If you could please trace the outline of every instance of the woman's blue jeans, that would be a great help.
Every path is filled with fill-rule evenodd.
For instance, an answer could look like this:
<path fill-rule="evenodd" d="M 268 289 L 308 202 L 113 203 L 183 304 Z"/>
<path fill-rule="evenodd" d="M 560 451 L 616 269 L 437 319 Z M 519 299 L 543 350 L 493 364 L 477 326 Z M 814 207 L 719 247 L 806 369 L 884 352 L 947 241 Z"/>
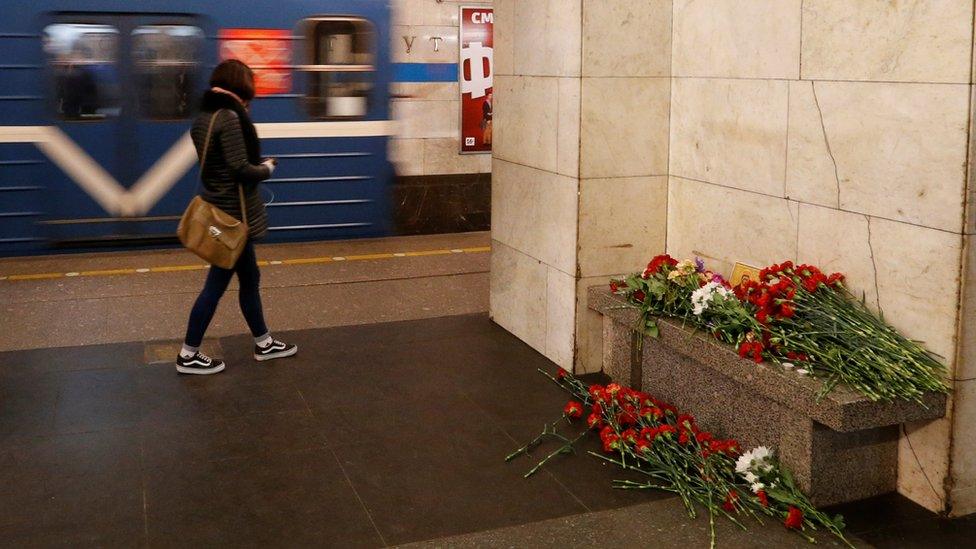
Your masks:
<path fill-rule="evenodd" d="M 241 310 L 253 336 L 258 337 L 269 333 L 265 323 L 259 290 L 260 274 L 253 244 L 248 241 L 233 269 L 225 269 L 215 266 L 211 266 L 203 289 L 199 295 L 191 311 L 184 343 L 192 347 L 199 347 L 217 308 L 218 304 L 234 274 L 237 274 L 239 282 L 239 302 Z"/>

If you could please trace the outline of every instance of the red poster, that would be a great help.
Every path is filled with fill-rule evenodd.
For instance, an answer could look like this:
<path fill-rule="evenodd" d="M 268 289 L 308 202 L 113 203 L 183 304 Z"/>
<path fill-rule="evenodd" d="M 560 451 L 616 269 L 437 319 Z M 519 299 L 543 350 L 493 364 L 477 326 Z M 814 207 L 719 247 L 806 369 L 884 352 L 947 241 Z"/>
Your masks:
<path fill-rule="evenodd" d="M 461 153 L 478 153 L 491 151 L 493 106 L 492 98 L 493 78 L 493 8 L 461 6 L 460 11 L 459 43 L 460 47 L 459 61 Z"/>
<path fill-rule="evenodd" d="M 291 31 L 275 29 L 221 29 L 219 34 L 220 45 L 219 54 L 221 60 L 238 59 L 254 69 L 256 90 L 257 95 L 288 93 L 291 88 Z"/>

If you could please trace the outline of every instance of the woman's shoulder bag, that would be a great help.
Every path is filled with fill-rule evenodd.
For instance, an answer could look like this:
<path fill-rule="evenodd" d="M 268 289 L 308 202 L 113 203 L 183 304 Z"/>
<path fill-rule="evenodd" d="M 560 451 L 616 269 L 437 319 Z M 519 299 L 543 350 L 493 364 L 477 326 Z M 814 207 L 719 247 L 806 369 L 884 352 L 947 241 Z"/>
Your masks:
<path fill-rule="evenodd" d="M 178 226 L 177 233 L 182 244 L 196 255 L 213 265 L 226 269 L 232 269 L 243 250 L 248 234 L 246 207 L 242 185 L 238 185 L 238 192 L 243 220 L 239 220 L 204 200 L 199 194 L 193 198 L 184 213 Z M 211 117 L 200 161 L 200 177 L 202 182 L 203 170 L 218 110 Z"/>

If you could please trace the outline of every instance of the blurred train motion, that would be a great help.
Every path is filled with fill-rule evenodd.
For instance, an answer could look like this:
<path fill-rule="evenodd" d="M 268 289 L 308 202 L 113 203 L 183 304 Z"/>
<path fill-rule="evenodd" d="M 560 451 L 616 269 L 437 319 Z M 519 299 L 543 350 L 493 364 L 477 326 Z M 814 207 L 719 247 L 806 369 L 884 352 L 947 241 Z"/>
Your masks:
<path fill-rule="evenodd" d="M 389 93 L 392 70 L 389 53 L 390 9 L 387 0 L 254 0 L 247 2 L 217 2 L 205 0 L 15 0 L 5 3 L 7 16 L 0 22 L 0 255 L 173 243 L 177 220 L 197 188 L 196 154 L 186 132 L 210 72 L 220 59 L 238 56 L 257 71 L 259 94 L 252 107 L 265 155 L 279 158 L 279 167 L 265 186 L 271 225 L 268 241 L 348 238 L 388 234 L 391 229 L 390 185 L 394 174 L 386 153 L 391 130 Z"/>

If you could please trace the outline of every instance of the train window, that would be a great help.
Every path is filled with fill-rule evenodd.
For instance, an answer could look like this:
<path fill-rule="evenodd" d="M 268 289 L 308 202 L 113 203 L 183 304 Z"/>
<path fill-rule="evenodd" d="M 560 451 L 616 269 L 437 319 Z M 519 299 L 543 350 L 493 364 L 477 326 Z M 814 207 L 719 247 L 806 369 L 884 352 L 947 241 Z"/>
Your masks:
<path fill-rule="evenodd" d="M 192 110 L 192 98 L 197 82 L 200 46 L 204 36 L 201 28 L 185 25 L 149 25 L 136 28 L 132 33 L 133 46 L 132 51 L 139 112 L 142 117 L 157 120 L 170 120 L 188 118 Z"/>
<path fill-rule="evenodd" d="M 99 119 L 118 115 L 120 110 L 119 77 L 117 69 L 117 57 L 119 41 L 118 30 L 111 25 L 95 24 L 58 23 L 47 26 L 43 33 L 43 43 L 54 75 L 56 109 L 62 118 L 69 120 L 84 120 Z"/>
<path fill-rule="evenodd" d="M 307 73 L 309 90 L 306 99 L 310 115 L 319 118 L 359 118 L 367 115 L 375 72 L 375 32 L 372 25 L 366 20 L 348 17 L 324 17 L 307 20 L 307 31 L 310 64 L 302 67 Z"/>

